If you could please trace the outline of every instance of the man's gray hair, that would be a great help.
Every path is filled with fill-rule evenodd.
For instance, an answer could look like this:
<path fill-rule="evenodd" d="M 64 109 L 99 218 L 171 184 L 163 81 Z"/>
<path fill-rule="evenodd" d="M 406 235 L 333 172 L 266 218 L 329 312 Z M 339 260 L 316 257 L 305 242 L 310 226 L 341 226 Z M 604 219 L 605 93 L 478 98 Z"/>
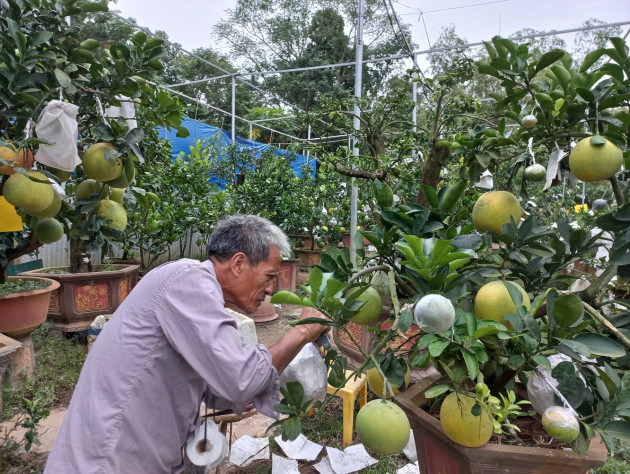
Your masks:
<path fill-rule="evenodd" d="M 221 261 L 225 261 L 238 252 L 243 252 L 247 257 L 251 266 L 256 266 L 261 262 L 270 259 L 270 245 L 276 245 L 281 255 L 289 256 L 290 252 L 290 247 L 287 237 L 281 229 L 268 220 L 259 216 L 242 214 L 228 217 L 218 222 L 211 235 L 208 246 L 208 258 L 214 257 Z"/>

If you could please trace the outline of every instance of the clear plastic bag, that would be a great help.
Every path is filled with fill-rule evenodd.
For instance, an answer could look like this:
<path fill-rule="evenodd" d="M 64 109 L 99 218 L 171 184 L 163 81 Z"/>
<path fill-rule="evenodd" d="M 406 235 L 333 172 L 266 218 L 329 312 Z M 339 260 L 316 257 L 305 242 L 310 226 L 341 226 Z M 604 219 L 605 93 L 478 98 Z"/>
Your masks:
<path fill-rule="evenodd" d="M 65 171 L 72 171 L 81 162 L 77 150 L 78 128 L 76 117 L 79 109 L 76 105 L 57 100 L 51 100 L 43 110 L 35 127 L 37 137 L 52 142 L 54 146 L 40 145 L 34 157 L 38 162 L 51 167 Z"/>
<path fill-rule="evenodd" d="M 280 385 L 285 386 L 287 382 L 294 381 L 300 382 L 304 390 L 304 400 L 322 401 L 325 399 L 327 391 L 327 371 L 325 363 L 318 348 L 312 343 L 308 343 L 302 349 L 284 370 L 280 376 Z"/>

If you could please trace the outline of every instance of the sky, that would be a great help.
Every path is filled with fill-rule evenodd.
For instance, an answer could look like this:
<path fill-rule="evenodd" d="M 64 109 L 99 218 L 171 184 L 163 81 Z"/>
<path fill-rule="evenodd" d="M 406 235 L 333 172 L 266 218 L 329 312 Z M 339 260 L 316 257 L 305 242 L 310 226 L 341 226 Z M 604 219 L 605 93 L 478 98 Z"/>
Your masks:
<path fill-rule="evenodd" d="M 437 38 L 442 28 L 453 24 L 459 36 L 469 42 L 476 42 L 490 39 L 495 35 L 508 36 L 523 28 L 532 28 L 543 31 L 577 28 L 590 18 L 596 18 L 607 23 L 630 21 L 630 0 L 413 0 L 391 0 L 394 8 L 402 21 L 412 26 L 412 38 L 420 50 L 428 49 Z M 225 53 L 226 47 L 217 44 L 212 40 L 211 27 L 219 20 L 226 17 L 225 10 L 235 6 L 237 0 L 179 0 L 175 2 L 164 0 L 120 0 L 110 8 L 120 11 L 122 16 L 135 18 L 138 23 L 152 30 L 164 30 L 171 40 L 180 43 L 186 50 L 210 46 Z M 562 35 L 563 39 L 570 45 L 574 38 L 570 35 Z M 624 34 L 630 25 L 622 26 Z"/>

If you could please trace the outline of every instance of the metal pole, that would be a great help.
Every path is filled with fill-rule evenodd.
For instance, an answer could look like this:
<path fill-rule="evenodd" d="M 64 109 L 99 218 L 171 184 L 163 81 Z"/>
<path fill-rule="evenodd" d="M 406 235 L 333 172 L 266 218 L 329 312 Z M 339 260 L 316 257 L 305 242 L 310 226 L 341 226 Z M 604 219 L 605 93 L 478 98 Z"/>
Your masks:
<path fill-rule="evenodd" d="M 355 97 L 360 100 L 362 91 L 362 73 L 363 51 L 363 37 L 362 39 L 363 30 L 364 0 L 358 0 L 357 24 L 356 45 L 355 72 Z M 351 215 L 350 234 L 351 238 L 350 247 L 350 257 L 352 265 L 356 267 L 356 249 L 355 238 L 357 230 L 357 215 L 358 189 L 355 183 L 355 179 L 353 176 L 351 191 Z M 360 109 L 357 103 L 354 108 L 355 117 L 353 122 L 355 134 L 353 141 L 353 157 L 359 157 L 359 149 L 357 145 L 357 138 L 360 127 Z M 352 168 L 357 168 L 355 163 Z"/>
<path fill-rule="evenodd" d="M 307 148 L 306 153 L 306 161 L 307 168 L 310 168 L 310 148 Z M 311 133 L 311 125 L 309 124 L 308 126 L 307 139 L 309 142 L 310 145 Z M 315 167 L 316 169 L 316 164 Z"/>
<path fill-rule="evenodd" d="M 232 141 L 233 145 L 235 142 L 235 124 L 236 118 L 235 101 L 236 83 L 235 76 L 232 76 L 232 111 L 231 115 L 232 119 L 231 123 Z"/>
<path fill-rule="evenodd" d="M 412 99 L 414 103 L 414 107 L 412 112 L 413 130 L 415 134 L 417 131 L 417 82 L 414 80 L 412 84 Z M 413 58 L 414 67 L 418 68 L 417 61 L 417 54 L 414 53 Z M 417 150 L 413 149 L 412 152 L 412 157 L 415 161 Z M 419 75 L 414 72 L 414 79 Z"/>

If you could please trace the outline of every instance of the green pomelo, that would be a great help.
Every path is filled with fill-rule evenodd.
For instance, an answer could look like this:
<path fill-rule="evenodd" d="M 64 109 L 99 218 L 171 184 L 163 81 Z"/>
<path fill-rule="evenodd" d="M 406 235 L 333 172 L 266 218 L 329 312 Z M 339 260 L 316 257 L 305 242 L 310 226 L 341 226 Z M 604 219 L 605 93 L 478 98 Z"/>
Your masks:
<path fill-rule="evenodd" d="M 127 224 L 127 215 L 123 206 L 117 202 L 110 200 L 102 200 L 98 202 L 97 211 L 99 216 L 109 221 L 111 221 L 105 226 L 123 231 Z"/>
<path fill-rule="evenodd" d="M 27 213 L 43 211 L 49 207 L 54 199 L 55 192 L 51 184 L 46 176 L 40 172 L 34 171 L 27 171 L 28 177 L 20 173 L 16 173 L 10 176 L 3 186 L 3 193 L 7 201 L 17 208 L 23 208 Z M 31 177 L 39 181 L 34 181 L 28 178 Z"/>
<path fill-rule="evenodd" d="M 580 180 L 586 182 L 592 182 L 605 180 L 615 175 L 620 169 L 623 162 L 623 152 L 616 144 L 600 136 L 593 136 L 581 140 L 572 150 L 569 157 L 569 165 L 572 173 Z M 602 144 L 598 144 L 601 140 Z"/>
<path fill-rule="evenodd" d="M 102 183 L 93 179 L 85 179 L 76 187 L 75 195 L 77 199 L 91 199 L 93 194 L 95 199 L 97 199 L 100 194 L 102 190 Z"/>
<path fill-rule="evenodd" d="M 552 308 L 553 317 L 559 326 L 565 328 L 569 327 L 579 320 L 579 318 L 583 315 L 584 309 L 582 301 L 578 295 L 574 294 L 567 294 L 559 296 L 553 303 Z"/>
<path fill-rule="evenodd" d="M 53 218 L 43 218 L 34 226 L 34 235 L 40 242 L 48 244 L 60 240 L 64 234 L 63 225 Z"/>
<path fill-rule="evenodd" d="M 524 169 L 524 176 L 527 181 L 537 182 L 545 180 L 546 176 L 546 168 L 539 164 L 533 164 Z"/>
<path fill-rule="evenodd" d="M 72 176 L 73 171 L 66 171 L 51 167 L 46 167 L 46 170 L 58 178 L 61 182 L 65 182 L 71 176 Z"/>
<path fill-rule="evenodd" d="M 390 401 L 378 399 L 379 400 L 373 400 L 364 405 L 359 411 L 356 418 L 355 429 L 358 436 L 361 441 L 366 447 L 375 452 L 384 455 L 389 455 L 398 453 L 402 451 L 408 442 L 410 435 L 410 425 L 407 417 L 403 411 L 397 405 Z"/>
<path fill-rule="evenodd" d="M 30 216 L 41 218 L 47 218 L 52 217 L 58 213 L 61 208 L 61 198 L 55 191 L 54 195 L 53 200 L 49 206 L 45 209 L 41 211 L 35 211 L 27 212 Z"/>
<path fill-rule="evenodd" d="M 494 235 L 501 233 L 503 224 L 510 222 L 510 216 L 514 221 L 517 226 L 521 217 L 521 209 L 519 201 L 513 194 L 506 191 L 492 191 L 482 194 L 474 205 L 472 213 L 472 220 L 475 227 L 479 232 L 491 231 Z"/>
<path fill-rule="evenodd" d="M 455 320 L 456 313 L 451 301 L 443 296 L 436 294 L 429 294 L 421 298 L 416 304 L 414 308 L 414 319 L 419 329 L 424 332 L 432 334 L 440 334 L 452 328 Z"/>
<path fill-rule="evenodd" d="M 384 387 L 384 383 L 383 379 L 380 375 L 377 368 L 373 367 L 367 371 L 367 379 L 368 385 L 372 392 L 379 397 L 383 399 Z M 405 374 L 404 381 L 401 385 L 396 386 L 392 386 L 392 390 L 395 396 L 400 393 L 400 388 L 406 389 L 410 382 L 410 370 L 408 366 Z M 385 391 L 385 398 L 388 399 L 392 397 L 389 391 Z"/>
<path fill-rule="evenodd" d="M 488 283 L 481 287 L 474 299 L 474 313 L 477 318 L 482 319 L 491 319 L 505 325 L 506 327 L 511 328 L 511 325 L 505 320 L 504 316 L 509 313 L 517 314 L 517 310 L 504 281 L 496 280 Z M 516 283 L 510 282 L 516 286 L 523 298 L 523 304 L 529 311 L 531 308 L 531 303 L 529 297 L 523 288 Z"/>
<path fill-rule="evenodd" d="M 453 442 L 466 447 L 480 447 L 487 443 L 490 439 L 494 430 L 492 418 L 486 409 L 482 408 L 481 414 L 478 416 L 473 415 L 471 411 L 476 402 L 475 397 L 460 393 L 453 392 L 444 399 L 440 411 L 440 422 L 445 433 Z"/>
<path fill-rule="evenodd" d="M 123 163 L 122 159 L 118 157 L 112 160 L 107 160 L 105 156 L 106 152 L 115 149 L 114 145 L 107 143 L 98 143 L 91 146 L 84 154 L 82 160 L 84 170 L 88 177 L 100 181 L 109 181 L 114 180 L 120 176 L 123 171 Z"/>
<path fill-rule="evenodd" d="M 379 318 L 382 308 L 382 303 L 380 295 L 375 289 L 370 287 L 365 290 L 355 301 L 363 301 L 364 303 L 361 307 L 356 315 L 351 318 L 352 321 L 358 324 L 369 324 L 374 322 Z M 346 296 L 351 296 L 358 289 L 351 289 Z"/>
<path fill-rule="evenodd" d="M 547 433 L 555 439 L 562 442 L 571 442 L 575 440 L 579 434 L 579 423 L 577 419 L 568 408 L 557 406 L 549 406 L 542 415 L 542 421 L 543 427 Z"/>

